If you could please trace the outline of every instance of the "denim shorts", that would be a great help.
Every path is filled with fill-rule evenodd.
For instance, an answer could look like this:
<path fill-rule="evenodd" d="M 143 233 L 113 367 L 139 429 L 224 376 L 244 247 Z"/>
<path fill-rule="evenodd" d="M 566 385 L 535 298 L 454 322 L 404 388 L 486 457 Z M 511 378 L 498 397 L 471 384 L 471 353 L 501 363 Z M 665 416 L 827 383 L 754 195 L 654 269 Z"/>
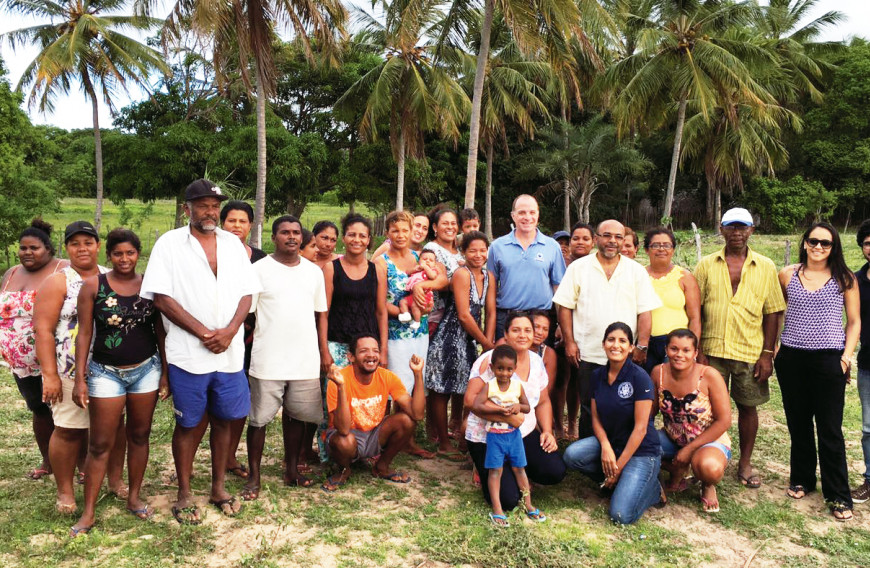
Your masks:
<path fill-rule="evenodd" d="M 161 362 L 158 353 L 133 368 L 120 368 L 91 361 L 88 368 L 89 374 L 87 381 L 89 396 L 95 398 L 110 398 L 123 396 L 127 394 L 139 394 L 155 392 L 158 388 L 161 375 Z"/>
<path fill-rule="evenodd" d="M 662 450 L 662 457 L 666 459 L 671 459 L 678 453 L 681 448 L 676 445 L 661 428 L 658 432 L 659 439 Z M 731 449 L 720 442 L 715 441 L 703 445 L 698 449 L 709 447 L 714 447 L 718 449 L 726 456 L 726 460 L 730 461 L 732 456 Z"/>

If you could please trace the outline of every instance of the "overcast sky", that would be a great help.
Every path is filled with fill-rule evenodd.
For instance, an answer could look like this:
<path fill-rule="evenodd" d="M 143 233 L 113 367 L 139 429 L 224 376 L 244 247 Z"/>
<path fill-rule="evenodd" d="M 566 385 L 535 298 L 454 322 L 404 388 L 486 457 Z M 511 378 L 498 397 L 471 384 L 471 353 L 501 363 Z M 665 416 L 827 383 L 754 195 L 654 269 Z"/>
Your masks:
<path fill-rule="evenodd" d="M 831 41 L 846 39 L 856 36 L 868 37 L 867 26 L 870 21 L 870 0 L 818 0 L 813 19 L 830 10 L 842 11 L 847 17 L 847 21 L 834 28 L 829 29 L 821 39 Z M 54 113 L 46 114 L 26 109 L 35 123 L 56 125 L 68 129 L 92 127 L 91 108 L 78 88 L 65 97 L 58 97 Z M 0 47 L 0 55 L 9 71 L 8 78 L 14 87 L 17 83 L 23 71 L 39 51 L 32 49 L 21 49 L 14 53 L 4 41 Z M 4 13 L 0 23 L 0 33 L 28 26 L 36 23 L 20 17 Z M 111 127 L 112 120 L 107 107 L 101 103 L 100 116 L 100 125 L 105 128 Z M 120 94 L 115 101 L 118 109 L 130 103 L 130 97 Z M 143 93 L 137 89 L 131 93 L 133 99 L 137 100 L 143 98 Z"/>

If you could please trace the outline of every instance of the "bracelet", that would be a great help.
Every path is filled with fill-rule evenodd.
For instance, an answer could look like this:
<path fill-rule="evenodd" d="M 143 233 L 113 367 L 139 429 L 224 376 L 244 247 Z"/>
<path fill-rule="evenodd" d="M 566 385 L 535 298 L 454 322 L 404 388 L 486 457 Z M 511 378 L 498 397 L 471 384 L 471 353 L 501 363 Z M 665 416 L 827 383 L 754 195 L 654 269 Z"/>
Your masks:
<path fill-rule="evenodd" d="M 763 348 L 762 353 L 769 353 L 773 354 L 774 352 L 773 350 L 769 349 L 764 349 Z"/>

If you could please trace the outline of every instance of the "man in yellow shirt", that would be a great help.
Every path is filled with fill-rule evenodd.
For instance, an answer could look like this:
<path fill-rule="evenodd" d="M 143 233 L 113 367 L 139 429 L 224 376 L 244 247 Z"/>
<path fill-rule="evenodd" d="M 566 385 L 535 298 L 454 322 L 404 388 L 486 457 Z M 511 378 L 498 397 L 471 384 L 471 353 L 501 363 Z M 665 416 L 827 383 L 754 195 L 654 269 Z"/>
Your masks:
<path fill-rule="evenodd" d="M 751 457 L 758 429 L 757 407 L 769 400 L 768 380 L 773 370 L 772 362 L 779 318 L 786 306 L 773 261 L 751 250 L 747 243 L 755 228 L 751 214 L 744 208 L 732 208 L 722 216 L 721 231 L 726 243 L 724 248 L 702 259 L 694 271 L 700 290 L 702 310 L 702 329 L 700 362 L 712 366 L 722 374 L 738 409 L 738 423 L 740 454 L 737 476 L 743 485 L 749 488 L 758 488 L 761 484 L 761 477 L 752 470 Z"/>

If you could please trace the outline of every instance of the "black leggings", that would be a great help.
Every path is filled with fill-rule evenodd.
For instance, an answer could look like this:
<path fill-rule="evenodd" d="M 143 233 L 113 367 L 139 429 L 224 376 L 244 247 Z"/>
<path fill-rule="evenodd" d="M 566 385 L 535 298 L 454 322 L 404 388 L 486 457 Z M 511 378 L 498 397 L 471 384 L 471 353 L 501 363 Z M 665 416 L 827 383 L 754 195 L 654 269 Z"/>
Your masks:
<path fill-rule="evenodd" d="M 559 452 L 548 453 L 544 452 L 540 445 L 540 433 L 535 430 L 523 438 L 523 442 L 527 461 L 526 472 L 530 482 L 546 485 L 554 485 L 562 481 L 566 474 L 566 466 Z M 500 499 L 502 507 L 505 511 L 514 509 L 520 501 L 520 493 L 515 477 L 510 467 L 503 468 L 500 486 Z M 483 495 L 487 503 L 491 503 L 487 481 L 488 471 L 484 466 L 486 450 L 486 444 L 468 441 L 468 447 L 469 453 L 480 476 Z"/>

